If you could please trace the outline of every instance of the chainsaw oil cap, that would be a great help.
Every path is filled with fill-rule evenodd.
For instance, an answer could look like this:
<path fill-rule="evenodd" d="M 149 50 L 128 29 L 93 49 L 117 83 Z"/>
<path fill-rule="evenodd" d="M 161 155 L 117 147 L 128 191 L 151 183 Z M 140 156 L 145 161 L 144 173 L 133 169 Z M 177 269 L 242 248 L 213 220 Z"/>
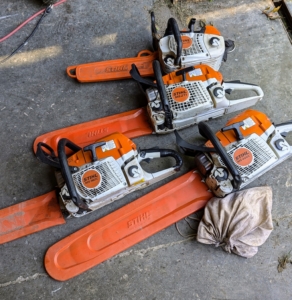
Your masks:
<path fill-rule="evenodd" d="M 183 49 L 187 49 L 191 47 L 193 42 L 192 38 L 188 37 L 190 36 L 182 35 L 181 37 L 182 43 L 182 47 Z"/>
<path fill-rule="evenodd" d="M 188 89 L 184 87 L 180 86 L 181 87 L 177 87 L 172 90 L 171 95 L 172 99 L 177 102 L 181 103 L 186 101 L 189 100 L 189 96 L 190 96 Z"/>
<path fill-rule="evenodd" d="M 82 180 L 81 178 L 82 184 L 83 186 L 88 189 L 92 189 L 96 188 L 100 185 L 101 181 L 101 176 L 99 172 L 91 169 L 91 170 L 86 170 L 82 176 Z"/>

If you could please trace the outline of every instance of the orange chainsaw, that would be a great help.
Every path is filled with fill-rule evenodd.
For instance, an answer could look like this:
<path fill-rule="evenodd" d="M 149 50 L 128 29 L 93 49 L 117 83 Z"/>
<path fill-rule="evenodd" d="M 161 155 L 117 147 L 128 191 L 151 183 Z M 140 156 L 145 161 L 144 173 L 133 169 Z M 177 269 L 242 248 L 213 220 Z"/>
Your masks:
<path fill-rule="evenodd" d="M 82 147 L 94 142 L 98 138 L 117 131 L 122 133 L 131 138 L 154 133 L 162 134 L 171 132 L 174 130 L 179 129 L 230 113 L 247 108 L 257 103 L 263 96 L 263 91 L 259 86 L 251 84 L 242 83 L 238 81 L 228 82 L 224 82 L 221 73 L 206 65 L 199 65 L 194 67 L 190 67 L 162 76 L 159 62 L 156 59 L 153 63 L 154 74 L 156 82 L 141 77 L 137 67 L 133 65 L 131 71 L 132 76 L 141 86 L 146 96 L 148 104 L 146 108 L 142 108 L 100 119 L 58 130 L 40 136 L 35 140 L 33 148 L 36 152 L 38 142 L 43 142 L 47 144 L 56 151 L 58 142 L 62 137 L 66 137 Z M 227 100 L 226 95 L 238 90 L 255 93 L 257 95 L 235 100 Z"/>
<path fill-rule="evenodd" d="M 55 168 L 59 192 L 59 205 L 55 191 L 4 209 L 0 210 L 0 233 L 1 239 L 0 243 L 4 243 L 40 230 L 60 224 L 65 223 L 61 210 L 68 216 L 80 217 L 117 200 L 134 191 L 144 188 L 169 176 L 179 171 L 182 165 L 182 160 L 178 153 L 172 150 L 164 149 L 143 149 L 137 150 L 135 144 L 122 134 L 116 133 L 105 137 L 93 144 L 81 148 L 67 139 L 61 139 L 58 144 L 58 157 L 50 147 L 43 143 L 39 143 L 36 155 L 39 160 Z M 152 173 L 146 172 L 141 166 L 141 162 L 164 157 L 173 157 L 176 162 L 175 166 Z M 68 158 L 66 154 L 66 147 L 74 153 Z"/>
<path fill-rule="evenodd" d="M 143 50 L 139 52 L 137 57 L 131 58 L 127 58 L 76 65 L 67 67 L 67 73 L 71 78 L 75 78 L 80 82 L 93 82 L 126 79 L 131 78 L 130 72 L 132 63 L 136 65 L 142 77 L 150 77 L 154 75 L 152 66 L 152 62 L 159 57 L 161 62 L 163 71 L 168 73 L 178 69 L 203 63 L 212 66 L 216 71 L 220 67 L 222 60 L 226 61 L 227 57 L 227 52 L 231 52 L 234 48 L 234 42 L 230 40 L 223 41 L 224 39 L 216 28 L 210 25 L 205 25 L 198 31 L 194 30 L 196 19 L 191 19 L 188 26 L 188 30 L 184 31 L 179 31 L 176 21 L 172 18 L 169 19 L 165 33 L 163 37 L 159 39 L 156 28 L 154 14 L 152 11 L 151 16 L 151 26 L 154 52 L 147 50 Z"/>
<path fill-rule="evenodd" d="M 133 202 L 89 225 L 60 241 L 48 249 L 45 258 L 45 267 L 50 276 L 57 280 L 64 281 L 78 275 L 169 226 L 205 206 L 207 202 L 213 195 L 222 196 L 242 188 L 264 173 L 290 157 L 292 153 L 292 148 L 284 137 L 292 130 L 292 121 L 275 126 L 265 114 L 254 110 L 248 110 L 231 119 L 215 136 L 206 123 L 200 122 L 198 126 L 201 134 L 209 141 L 203 146 L 195 146 L 185 142 L 176 132 L 178 145 L 188 154 L 195 156 L 198 171 L 194 170 L 174 180 Z"/>

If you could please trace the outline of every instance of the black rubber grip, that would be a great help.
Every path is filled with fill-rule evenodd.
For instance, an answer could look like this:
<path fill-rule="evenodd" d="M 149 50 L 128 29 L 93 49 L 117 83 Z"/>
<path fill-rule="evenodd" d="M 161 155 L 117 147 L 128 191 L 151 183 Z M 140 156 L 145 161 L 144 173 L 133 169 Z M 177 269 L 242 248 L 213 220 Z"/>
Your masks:
<path fill-rule="evenodd" d="M 164 83 L 162 78 L 162 74 L 159 61 L 155 60 L 153 62 L 153 68 L 157 86 L 158 92 L 160 96 L 161 101 L 163 105 L 164 113 L 165 111 L 165 124 L 164 124 L 167 128 L 171 129 L 173 128 L 172 121 L 172 114 L 170 108 L 166 91 Z"/>
<path fill-rule="evenodd" d="M 204 122 L 200 122 L 198 125 L 199 130 L 200 134 L 209 139 L 220 156 L 226 166 L 230 172 L 233 178 L 234 182 L 233 184 L 235 189 L 239 189 L 240 185 L 241 185 L 242 181 L 241 177 L 235 165 L 228 155 L 225 149 L 221 144 L 217 137 L 212 131 L 210 127 Z"/>
<path fill-rule="evenodd" d="M 194 30 L 195 22 L 196 24 L 196 19 L 195 18 L 191 18 L 189 22 L 188 27 L 191 33 L 192 32 L 196 32 Z"/>
<path fill-rule="evenodd" d="M 132 64 L 131 67 L 130 74 L 132 78 L 140 84 L 145 84 L 148 88 L 149 86 L 157 88 L 157 85 L 152 81 L 150 79 L 144 78 L 141 76 L 139 71 L 136 65 L 134 64 Z"/>
<path fill-rule="evenodd" d="M 168 19 L 167 28 L 165 32 L 165 36 L 170 35 L 174 35 L 175 40 L 177 44 L 177 50 L 176 57 L 174 63 L 176 65 L 180 65 L 181 58 L 182 52 L 182 42 L 179 28 L 177 23 L 175 19 L 173 18 Z"/>
<path fill-rule="evenodd" d="M 172 157 L 175 159 L 176 163 L 176 164 L 174 167 L 176 171 L 179 171 L 183 164 L 183 161 L 181 157 L 178 152 L 175 151 L 170 149 L 141 149 L 140 152 L 140 156 L 144 157 L 143 156 L 143 151 L 145 154 L 150 153 L 159 153 L 160 155 L 160 157 Z"/>
<path fill-rule="evenodd" d="M 76 190 L 71 173 L 67 160 L 65 149 L 67 147 L 75 152 L 76 152 L 82 149 L 81 148 L 67 139 L 66 138 L 62 138 L 58 143 L 58 147 L 57 147 L 59 159 L 62 175 L 64 179 L 68 189 L 68 191 L 72 200 L 76 206 L 83 209 L 88 210 L 88 208 L 87 204 L 82 201 L 79 196 Z"/>
<path fill-rule="evenodd" d="M 59 160 L 55 154 L 54 150 L 48 145 L 44 143 L 40 142 L 37 145 L 36 157 L 42 162 L 46 164 L 56 168 L 60 168 Z M 42 149 L 43 148 L 47 149 L 50 153 L 48 153 Z"/>
<path fill-rule="evenodd" d="M 183 150 L 184 154 L 191 156 L 195 156 L 199 153 L 197 152 L 217 152 L 215 148 L 207 147 L 203 146 L 199 146 L 191 144 L 182 139 L 178 132 L 176 130 L 174 131 L 176 138 L 176 144 Z"/>

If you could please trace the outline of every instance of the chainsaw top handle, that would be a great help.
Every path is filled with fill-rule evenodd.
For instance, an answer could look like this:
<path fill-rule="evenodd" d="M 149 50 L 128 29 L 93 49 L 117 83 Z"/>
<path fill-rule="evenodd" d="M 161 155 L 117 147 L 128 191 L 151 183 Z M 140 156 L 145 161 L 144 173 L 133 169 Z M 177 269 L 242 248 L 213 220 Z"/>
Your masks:
<path fill-rule="evenodd" d="M 66 154 L 65 147 L 67 147 L 75 152 L 79 151 L 81 148 L 67 139 L 66 138 L 62 138 L 58 143 L 58 150 L 57 148 L 58 153 L 59 161 L 61 169 L 61 172 L 66 184 L 71 198 L 75 205 L 82 209 L 87 210 L 88 210 L 88 206 L 85 202 L 81 200 L 76 190 L 68 163 Z"/>
<path fill-rule="evenodd" d="M 172 157 L 175 159 L 176 163 L 176 165 L 172 167 L 175 171 L 179 171 L 183 163 L 183 161 L 179 154 L 175 151 L 170 149 L 140 149 L 139 154 L 140 159 L 142 160 L 146 160 L 150 158 L 150 159 L 156 157 Z"/>
<path fill-rule="evenodd" d="M 182 42 L 179 28 L 177 23 L 175 19 L 174 18 L 170 18 L 168 21 L 166 30 L 164 36 L 173 35 L 177 44 L 177 50 L 176 57 L 174 61 L 174 64 L 178 66 L 179 64 L 180 66 L 182 51 Z"/>
<path fill-rule="evenodd" d="M 162 74 L 159 61 L 155 60 L 153 61 L 153 65 L 154 75 L 156 80 L 157 88 L 163 107 L 165 114 L 165 124 L 164 124 L 167 128 L 171 129 L 173 128 L 172 119 L 172 114 L 168 100 L 168 99 L 164 83 L 162 78 Z"/>
<path fill-rule="evenodd" d="M 241 176 L 240 175 L 235 165 L 228 155 L 225 149 L 221 144 L 217 137 L 213 132 L 209 126 L 204 122 L 199 122 L 198 125 L 199 131 L 202 136 L 210 140 L 214 147 L 217 151 L 225 165 L 228 169 L 230 172 L 232 176 L 234 181 L 233 185 L 235 189 L 239 189 L 242 182 Z"/>

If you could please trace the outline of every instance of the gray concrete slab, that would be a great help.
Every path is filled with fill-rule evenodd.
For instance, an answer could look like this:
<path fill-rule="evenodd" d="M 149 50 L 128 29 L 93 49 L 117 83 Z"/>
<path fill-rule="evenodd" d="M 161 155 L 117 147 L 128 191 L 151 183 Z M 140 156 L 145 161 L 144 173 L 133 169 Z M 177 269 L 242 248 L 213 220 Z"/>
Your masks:
<path fill-rule="evenodd" d="M 169 1 L 111 1 L 75 0 L 61 5 L 48 15 L 33 38 L 18 54 L 0 66 L 0 120 L 1 124 L 0 141 L 1 160 L 0 169 L 0 209 L 53 190 L 55 182 L 52 169 L 37 161 L 30 149 L 35 137 L 49 131 L 139 107 L 144 103 L 144 98 L 135 83 L 130 80 L 89 84 L 81 84 L 67 77 L 65 71 L 67 66 L 86 62 L 134 56 L 142 49 L 151 49 L 151 42 L 149 10 L 155 9 L 158 26 L 162 32 L 170 15 L 178 19 L 181 26 L 186 26 L 188 17 L 194 16 L 212 21 L 224 36 L 235 40 L 237 47 L 220 70 L 226 80 L 238 79 L 260 85 L 265 93 L 265 98 L 255 108 L 268 114 L 276 124 L 292 118 L 291 90 L 292 49 L 280 20 L 270 21 L 260 11 L 272 4 L 269 0 L 221 1 L 206 1 L 195 3 L 180 1 L 173 7 Z M 82 219 L 68 221 L 66 225 L 49 229 L 0 246 L 1 262 L 0 288 L 1 299 L 66 299 L 288 299 L 292 297 L 291 277 L 292 269 L 291 264 L 281 273 L 277 272 L 278 257 L 291 251 L 292 182 L 291 159 L 258 179 L 251 186 L 271 185 L 273 189 L 273 217 L 275 221 L 275 228 L 270 237 L 253 259 L 244 259 L 180 236 L 172 226 L 68 282 L 59 282 L 52 279 L 46 274 L 43 264 L 44 255 L 49 246 L 79 229 L 156 188 L 159 184 L 133 194 Z M 5 35 L 26 18 L 42 7 L 39 1 L 2 0 L 0 4 L 0 16 L 19 14 L 6 19 L 0 19 L 0 35 Z M 0 55 L 1 60 L 19 45 L 31 31 L 36 23 L 35 19 L 11 38 L 1 44 Z M 151 136 L 135 139 L 136 143 L 143 147 L 161 145 L 175 149 L 174 136 L 163 137 Z M 198 134 L 197 127 L 182 130 L 182 135 L 192 142 Z M 230 116 L 209 122 L 214 131 L 220 128 Z M 183 173 L 193 167 L 191 160 L 186 158 Z"/>

